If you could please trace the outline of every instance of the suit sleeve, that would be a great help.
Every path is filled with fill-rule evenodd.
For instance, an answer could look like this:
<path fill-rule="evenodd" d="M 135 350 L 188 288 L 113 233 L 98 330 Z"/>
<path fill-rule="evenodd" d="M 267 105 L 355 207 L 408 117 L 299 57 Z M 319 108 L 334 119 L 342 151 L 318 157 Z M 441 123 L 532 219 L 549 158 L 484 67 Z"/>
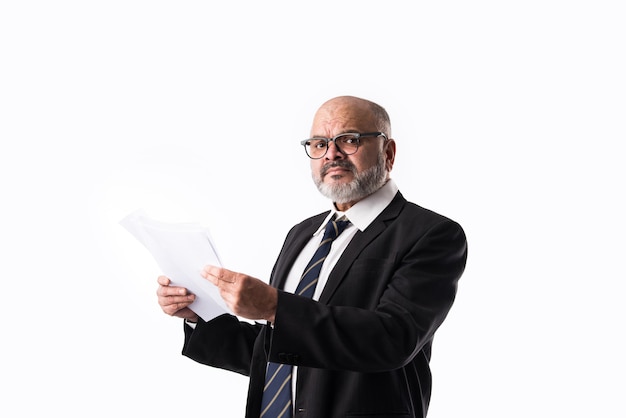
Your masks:
<path fill-rule="evenodd" d="M 234 315 L 225 314 L 206 322 L 200 320 L 196 325 L 195 329 L 188 325 L 184 324 L 185 339 L 182 354 L 200 363 L 236 372 L 245 375 L 249 375 L 253 348 L 255 340 L 263 325 L 241 322 Z"/>
<path fill-rule="evenodd" d="M 432 338 L 434 333 L 446 317 L 455 299 L 457 283 L 465 267 L 467 252 L 466 238 L 462 228 L 455 221 L 445 220 L 434 225 L 412 243 L 399 245 L 398 241 L 406 241 L 408 237 L 398 237 L 376 241 L 381 246 L 371 253 L 387 251 L 388 257 L 384 262 L 357 258 L 347 275 L 351 279 L 342 283 L 351 297 L 365 302 L 357 304 L 345 304 L 331 300 L 329 305 L 280 291 L 274 329 L 267 344 L 269 360 L 298 366 L 362 372 L 376 372 L 396 369 L 409 363 Z M 398 252 L 389 252 L 397 244 Z"/>

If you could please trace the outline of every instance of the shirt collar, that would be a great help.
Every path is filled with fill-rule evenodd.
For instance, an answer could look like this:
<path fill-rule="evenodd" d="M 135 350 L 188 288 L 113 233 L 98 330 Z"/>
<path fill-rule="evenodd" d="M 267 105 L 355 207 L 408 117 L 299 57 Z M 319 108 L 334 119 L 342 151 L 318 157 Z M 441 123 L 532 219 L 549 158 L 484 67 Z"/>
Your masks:
<path fill-rule="evenodd" d="M 399 190 L 395 182 L 391 178 L 385 185 L 375 192 L 358 202 L 345 212 L 339 212 L 333 203 L 330 213 L 324 220 L 314 235 L 319 234 L 325 227 L 329 220 L 333 219 L 335 216 L 339 217 L 344 215 L 349 219 L 351 223 L 357 227 L 359 231 L 364 231 L 391 202 Z"/>

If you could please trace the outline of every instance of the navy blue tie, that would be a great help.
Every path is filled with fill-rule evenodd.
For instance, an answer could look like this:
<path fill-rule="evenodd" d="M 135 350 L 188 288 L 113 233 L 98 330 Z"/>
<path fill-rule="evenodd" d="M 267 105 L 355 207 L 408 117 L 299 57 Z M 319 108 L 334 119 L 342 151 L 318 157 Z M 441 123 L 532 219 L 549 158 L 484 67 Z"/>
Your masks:
<path fill-rule="evenodd" d="M 269 362 L 266 373 L 266 383 L 263 395 L 261 413 L 261 418 L 292 418 L 292 365 Z M 330 220 L 326 226 L 325 233 L 319 246 L 305 270 L 297 287 L 295 294 L 311 298 L 313 297 L 318 280 L 322 265 L 330 250 L 332 243 L 350 223 L 349 221 L 337 220 Z"/>

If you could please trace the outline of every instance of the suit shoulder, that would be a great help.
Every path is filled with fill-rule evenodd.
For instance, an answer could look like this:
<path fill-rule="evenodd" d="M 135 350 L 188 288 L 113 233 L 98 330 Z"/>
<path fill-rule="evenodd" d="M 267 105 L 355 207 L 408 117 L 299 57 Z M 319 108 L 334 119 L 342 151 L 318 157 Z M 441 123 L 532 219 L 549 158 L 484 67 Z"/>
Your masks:
<path fill-rule="evenodd" d="M 451 223 L 456 225 L 462 229 L 461 225 L 456 221 L 447 216 L 444 215 L 433 210 L 419 205 L 413 202 L 407 201 L 406 202 L 403 209 L 400 214 L 400 217 L 412 218 L 423 223 L 434 225 L 441 223 Z"/>

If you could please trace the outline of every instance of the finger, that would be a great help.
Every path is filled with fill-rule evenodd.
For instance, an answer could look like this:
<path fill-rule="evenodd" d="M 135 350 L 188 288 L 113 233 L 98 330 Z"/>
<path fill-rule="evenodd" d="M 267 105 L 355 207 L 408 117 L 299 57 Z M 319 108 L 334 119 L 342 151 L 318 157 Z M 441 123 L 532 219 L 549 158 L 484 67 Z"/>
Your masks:
<path fill-rule="evenodd" d="M 214 271 L 213 266 L 205 266 L 201 272 L 201 276 L 212 283 L 213 284 L 217 286 L 219 285 L 218 272 Z"/>
<path fill-rule="evenodd" d="M 191 293 L 185 287 L 175 286 L 170 285 L 166 286 L 160 285 L 157 290 L 157 295 L 162 297 L 179 296 L 185 296 Z"/>
<path fill-rule="evenodd" d="M 201 273 L 205 278 L 210 278 L 209 275 L 218 279 L 221 277 L 223 268 L 212 265 L 206 265 L 203 269 Z"/>
<path fill-rule="evenodd" d="M 162 286 L 168 286 L 170 283 L 170 281 L 168 277 L 162 275 L 157 278 L 157 282 Z"/>
<path fill-rule="evenodd" d="M 167 314 L 171 316 L 172 316 L 186 309 L 188 309 L 189 303 L 177 303 L 179 304 L 162 305 L 162 310 Z M 184 314 L 184 312 L 181 313 Z"/>
<path fill-rule="evenodd" d="M 226 269 L 215 266 L 209 265 L 205 266 L 201 273 L 203 277 L 212 282 L 214 285 L 219 286 L 224 283 L 228 283 L 232 284 L 235 283 L 235 273 Z"/>
<path fill-rule="evenodd" d="M 158 301 L 159 305 L 165 310 L 166 309 L 170 311 L 176 311 L 188 306 L 195 300 L 195 295 L 191 294 L 181 296 L 159 296 Z"/>

